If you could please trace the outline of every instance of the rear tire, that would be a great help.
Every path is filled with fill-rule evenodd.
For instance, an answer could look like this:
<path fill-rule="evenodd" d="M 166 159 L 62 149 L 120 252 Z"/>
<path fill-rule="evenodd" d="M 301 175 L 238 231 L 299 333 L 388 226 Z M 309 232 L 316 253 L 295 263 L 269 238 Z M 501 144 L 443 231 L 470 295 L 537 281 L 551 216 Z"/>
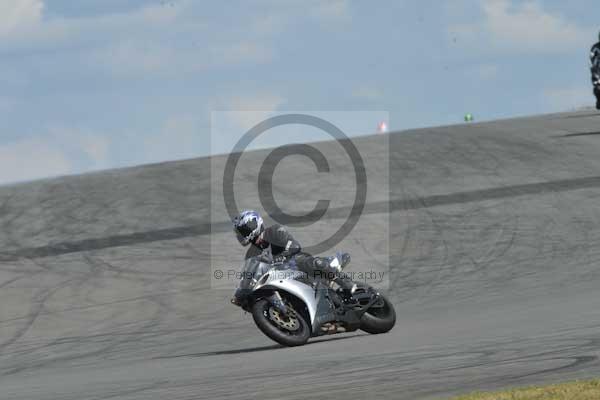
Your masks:
<path fill-rule="evenodd" d="M 361 319 L 360 329 L 371 334 L 379 334 L 388 332 L 394 327 L 396 320 L 396 316 L 394 308 L 389 300 L 381 295 L 379 296 L 383 303 L 380 308 L 371 308 L 364 313 Z"/>
<path fill-rule="evenodd" d="M 273 307 L 267 299 L 260 299 L 253 305 L 252 310 L 253 319 L 260 330 L 267 336 L 276 342 L 285 346 L 300 346 L 305 344 L 310 337 L 310 332 L 309 325 L 301 314 L 292 308 L 291 304 L 287 304 L 287 307 L 292 310 L 293 314 L 291 318 L 287 317 L 287 319 L 282 317 L 277 310 L 273 310 Z M 288 330 L 285 326 L 292 328 Z"/>

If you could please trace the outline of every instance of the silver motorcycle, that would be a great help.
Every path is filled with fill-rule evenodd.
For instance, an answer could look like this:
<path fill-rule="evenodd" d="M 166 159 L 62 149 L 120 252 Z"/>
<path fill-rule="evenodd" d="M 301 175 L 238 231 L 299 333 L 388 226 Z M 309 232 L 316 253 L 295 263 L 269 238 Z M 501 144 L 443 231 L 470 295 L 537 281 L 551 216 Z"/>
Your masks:
<path fill-rule="evenodd" d="M 285 346 L 299 346 L 305 344 L 311 337 L 355 331 L 359 329 L 372 334 L 378 334 L 390 331 L 395 325 L 396 317 L 394 308 L 390 301 L 368 284 L 356 283 L 351 294 L 345 293 L 332 281 L 312 277 L 294 268 L 293 260 L 277 263 L 272 262 L 261 256 L 246 259 L 241 274 L 241 279 L 236 294 L 240 300 L 238 305 L 252 314 L 255 323 L 264 334 L 273 340 Z M 337 255 L 331 261 L 333 265 L 341 262 Z"/>

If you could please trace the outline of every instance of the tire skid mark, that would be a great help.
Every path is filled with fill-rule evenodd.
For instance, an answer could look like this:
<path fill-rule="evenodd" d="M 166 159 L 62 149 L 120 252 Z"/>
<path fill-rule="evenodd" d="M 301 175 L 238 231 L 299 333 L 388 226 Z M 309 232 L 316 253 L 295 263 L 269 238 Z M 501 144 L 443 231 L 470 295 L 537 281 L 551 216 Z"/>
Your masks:
<path fill-rule="evenodd" d="M 63 282 L 51 289 L 44 289 L 37 292 L 34 296 L 32 309 L 28 315 L 24 317 L 25 321 L 22 327 L 15 332 L 11 338 L 0 344 L 0 355 L 2 355 L 5 349 L 16 342 L 27 333 L 36 320 L 40 315 L 44 307 L 45 302 L 55 293 L 59 290 L 69 285 L 74 279 L 70 279 Z"/>
<path fill-rule="evenodd" d="M 530 195 L 536 195 L 600 187 L 600 175 L 590 177 L 568 179 L 544 182 L 507 186 L 422 197 L 415 203 L 409 199 L 393 199 L 388 202 L 375 202 L 366 204 L 364 214 L 381 213 L 382 209 L 391 212 L 460 204 Z M 230 222 L 226 221 L 214 224 L 200 224 L 148 231 L 72 241 L 67 241 L 45 246 L 25 248 L 9 252 L 0 253 L 0 261 L 14 261 L 24 258 L 41 258 L 66 254 L 146 243 L 209 235 L 213 233 L 221 233 L 230 231 Z M 330 208 L 328 212 L 341 214 L 345 211 L 350 211 L 349 207 Z"/>
<path fill-rule="evenodd" d="M 138 388 L 118 391 L 117 393 L 107 395 L 103 395 L 99 397 L 94 397 L 90 399 L 94 400 L 106 400 L 110 399 L 119 398 L 130 395 L 138 394 L 146 391 L 153 390 L 157 389 L 164 386 L 170 382 L 167 380 L 163 380 L 147 385 Z"/>
<path fill-rule="evenodd" d="M 83 340 L 73 342 L 75 349 L 82 347 L 84 351 L 79 353 L 56 357 L 42 361 L 22 362 L 19 365 L 5 369 L 1 376 L 13 375 L 27 370 L 36 369 L 52 365 L 79 360 L 85 358 L 94 358 L 100 356 L 105 356 L 120 345 L 130 342 L 137 342 L 141 335 L 133 335 L 133 337 L 126 335 L 121 335 L 121 339 L 116 340 L 113 334 L 106 336 L 106 345 L 91 351 L 84 349 L 88 346 L 89 341 L 87 336 L 82 336 Z M 161 304 L 157 302 L 151 295 L 146 298 L 158 305 L 154 315 L 147 320 L 141 327 L 138 326 L 139 331 L 146 331 L 157 325 L 163 312 Z M 60 338 L 51 343 L 43 345 L 42 348 L 47 348 L 57 344 L 62 341 Z M 104 323 L 106 321 L 100 321 L 98 324 Z M 138 325 L 135 321 L 133 324 Z M 145 335 L 147 337 L 152 335 Z"/>

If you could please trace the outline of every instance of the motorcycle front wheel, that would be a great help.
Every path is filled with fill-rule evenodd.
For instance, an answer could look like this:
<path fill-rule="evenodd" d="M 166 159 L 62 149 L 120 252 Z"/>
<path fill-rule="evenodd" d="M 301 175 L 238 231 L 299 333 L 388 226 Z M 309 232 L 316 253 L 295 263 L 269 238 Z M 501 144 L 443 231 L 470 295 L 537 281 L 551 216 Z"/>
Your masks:
<path fill-rule="evenodd" d="M 261 299 L 254 303 L 252 310 L 253 319 L 260 330 L 267 336 L 276 342 L 285 346 L 297 346 L 304 345 L 310 337 L 310 331 L 309 326 L 301 314 L 297 312 L 288 304 L 288 313 L 284 315 L 266 299 Z"/>

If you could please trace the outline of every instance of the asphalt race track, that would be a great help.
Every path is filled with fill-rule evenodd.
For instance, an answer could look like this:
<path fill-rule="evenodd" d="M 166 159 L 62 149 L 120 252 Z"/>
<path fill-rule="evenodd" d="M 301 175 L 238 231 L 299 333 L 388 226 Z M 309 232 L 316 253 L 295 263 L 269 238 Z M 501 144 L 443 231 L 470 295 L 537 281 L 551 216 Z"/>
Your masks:
<path fill-rule="evenodd" d="M 370 262 L 389 268 L 387 292 L 397 308 L 398 324 L 389 334 L 376 336 L 358 333 L 314 339 L 302 348 L 281 348 L 260 333 L 250 317 L 229 303 L 232 282 L 217 282 L 212 278 L 217 265 L 236 267 L 243 254 L 229 229 L 222 199 L 208 188 L 218 186 L 225 157 L 188 160 L 0 187 L 0 399 L 63 399 L 276 399 L 317 398 L 438 399 L 457 393 L 600 376 L 600 114 L 588 111 L 403 132 L 355 139 L 369 171 L 369 193 L 360 225 L 338 246 L 353 253 L 351 269 L 357 271 Z M 303 243 L 327 233 L 327 226 L 340 222 L 353 203 L 353 176 L 335 155 L 335 142 L 312 144 L 331 153 L 331 174 L 316 173 L 314 165 L 298 157 L 285 160 L 287 168 L 275 174 L 275 198 L 291 212 L 311 209 L 316 199 L 325 198 L 324 182 L 343 185 L 331 193 L 332 209 L 319 225 L 292 228 Z M 238 183 L 242 191 L 256 183 L 243 175 L 252 169 L 242 169 Z M 255 166 L 265 150 L 247 154 L 247 166 Z M 244 208 L 259 203 L 250 195 L 237 200 Z"/>

